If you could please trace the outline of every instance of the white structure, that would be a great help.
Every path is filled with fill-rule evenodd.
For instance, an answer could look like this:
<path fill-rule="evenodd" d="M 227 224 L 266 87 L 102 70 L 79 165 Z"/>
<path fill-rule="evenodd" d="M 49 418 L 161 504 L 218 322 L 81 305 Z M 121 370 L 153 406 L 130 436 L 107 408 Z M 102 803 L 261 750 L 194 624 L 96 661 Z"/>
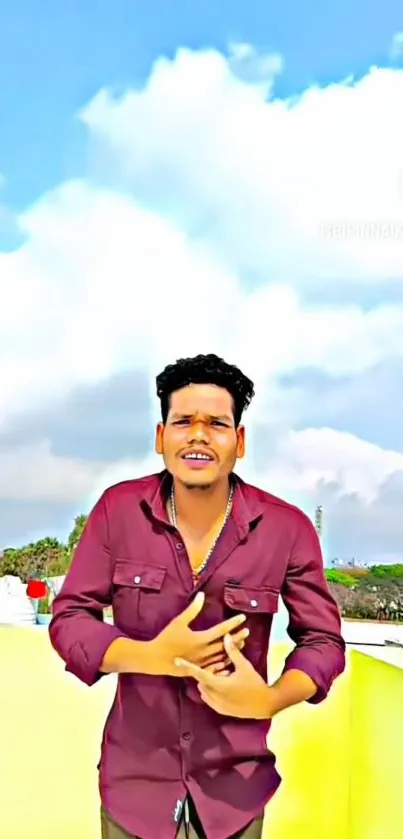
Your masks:
<path fill-rule="evenodd" d="M 27 585 L 23 584 L 18 576 L 7 575 L 0 578 L 0 625 L 36 625 L 36 614 L 35 609 L 31 600 L 26 593 Z"/>
<path fill-rule="evenodd" d="M 66 578 L 66 575 L 62 575 L 58 576 L 52 577 L 47 577 L 46 580 L 50 591 L 53 596 L 54 597 L 58 595 Z"/>

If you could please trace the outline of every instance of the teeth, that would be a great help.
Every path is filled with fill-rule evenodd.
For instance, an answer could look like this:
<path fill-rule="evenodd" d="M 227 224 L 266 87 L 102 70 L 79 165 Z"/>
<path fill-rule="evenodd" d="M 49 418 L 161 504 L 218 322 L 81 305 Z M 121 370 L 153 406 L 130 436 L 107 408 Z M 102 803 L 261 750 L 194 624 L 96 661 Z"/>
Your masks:
<path fill-rule="evenodd" d="M 209 461 L 211 459 L 209 456 L 199 453 L 195 453 L 191 454 L 187 454 L 184 459 L 197 459 Z"/>

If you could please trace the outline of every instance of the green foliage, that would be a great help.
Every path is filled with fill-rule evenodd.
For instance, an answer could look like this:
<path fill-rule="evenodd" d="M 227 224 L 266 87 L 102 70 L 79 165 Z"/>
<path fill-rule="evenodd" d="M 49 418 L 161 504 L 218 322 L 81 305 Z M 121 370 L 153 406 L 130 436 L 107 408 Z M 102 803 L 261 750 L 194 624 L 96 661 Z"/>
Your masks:
<path fill-rule="evenodd" d="M 71 556 L 73 556 L 75 550 L 80 539 L 84 529 L 87 522 L 88 516 L 83 514 L 79 514 L 81 515 L 76 516 L 74 522 L 74 526 L 68 538 L 68 548 Z"/>
<path fill-rule="evenodd" d="M 86 523 L 87 515 L 81 514 L 75 518 L 74 526 L 68 538 L 67 546 L 53 537 L 47 537 L 19 548 L 6 548 L 0 558 L 0 576 L 8 575 L 17 576 L 25 583 L 31 578 L 41 578 L 65 575 L 69 568 L 71 560 Z"/>
<path fill-rule="evenodd" d="M 66 546 L 53 537 L 47 537 L 19 548 L 6 548 L 0 561 L 0 575 L 9 574 L 19 576 L 23 582 L 27 582 L 28 578 L 55 575 L 55 573 L 65 573 L 65 569 L 68 567 Z M 59 572 L 59 568 L 64 569 Z"/>
<path fill-rule="evenodd" d="M 10 575 L 11 576 L 19 576 L 21 568 L 21 549 L 6 548 L 1 559 L 0 557 L 0 576 Z"/>
<path fill-rule="evenodd" d="M 49 614 L 51 611 L 51 607 L 49 601 L 49 594 L 45 597 L 40 599 L 38 603 L 38 613 L 41 614 Z"/>
<path fill-rule="evenodd" d="M 381 565 L 366 569 L 358 568 L 344 569 L 326 569 L 326 575 L 343 617 L 364 620 L 387 621 L 403 621 L 403 564 L 395 565 Z"/>
<path fill-rule="evenodd" d="M 381 579 L 396 580 L 403 580 L 403 564 L 393 564 L 391 565 L 374 565 L 369 568 L 369 572 L 372 577 Z"/>
<path fill-rule="evenodd" d="M 350 569 L 338 569 L 334 568 L 325 570 L 326 577 L 329 582 L 350 587 L 352 586 L 365 587 L 369 585 L 383 584 L 397 582 L 403 583 L 403 564 L 396 564 L 392 565 L 377 565 L 366 568 L 354 567 Z"/>
<path fill-rule="evenodd" d="M 357 586 L 357 579 L 348 573 L 335 569 L 326 569 L 325 572 L 326 578 L 329 583 L 337 584 L 348 587 Z"/>

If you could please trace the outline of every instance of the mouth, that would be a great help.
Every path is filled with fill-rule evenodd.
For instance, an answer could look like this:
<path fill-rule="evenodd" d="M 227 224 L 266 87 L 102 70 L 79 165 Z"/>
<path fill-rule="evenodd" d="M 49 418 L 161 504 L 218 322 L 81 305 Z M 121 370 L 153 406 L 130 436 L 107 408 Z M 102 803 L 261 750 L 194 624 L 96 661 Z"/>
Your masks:
<path fill-rule="evenodd" d="M 194 449 L 186 452 L 181 455 L 181 460 L 186 463 L 187 466 L 192 469 L 202 469 L 206 468 L 214 462 L 215 458 L 210 453 L 200 450 Z"/>

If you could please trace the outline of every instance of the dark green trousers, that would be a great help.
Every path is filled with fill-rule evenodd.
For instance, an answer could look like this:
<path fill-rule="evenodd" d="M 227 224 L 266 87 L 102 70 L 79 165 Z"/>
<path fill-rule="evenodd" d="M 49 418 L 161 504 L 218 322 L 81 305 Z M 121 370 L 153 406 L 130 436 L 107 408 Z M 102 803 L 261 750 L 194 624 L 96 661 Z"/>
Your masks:
<path fill-rule="evenodd" d="M 141 837 L 135 837 L 125 831 L 112 821 L 102 808 L 101 813 L 102 839 L 141 839 Z M 262 839 L 263 833 L 263 814 L 238 833 L 226 839 Z M 205 839 L 205 835 L 203 831 L 191 825 L 187 834 L 184 823 L 179 828 L 177 839 Z"/>

